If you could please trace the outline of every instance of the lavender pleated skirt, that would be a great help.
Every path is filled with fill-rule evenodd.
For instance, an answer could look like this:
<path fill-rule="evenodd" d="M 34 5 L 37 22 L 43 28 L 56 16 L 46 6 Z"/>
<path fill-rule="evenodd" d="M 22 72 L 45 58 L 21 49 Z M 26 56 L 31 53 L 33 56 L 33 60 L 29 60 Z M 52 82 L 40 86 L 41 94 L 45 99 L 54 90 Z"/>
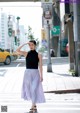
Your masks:
<path fill-rule="evenodd" d="M 34 103 L 44 103 L 45 101 L 44 92 L 43 91 L 42 82 L 40 82 L 40 78 L 39 71 L 38 69 L 26 69 L 24 73 L 24 75 L 22 89 L 21 97 L 25 100 L 31 100 L 33 104 Z"/>

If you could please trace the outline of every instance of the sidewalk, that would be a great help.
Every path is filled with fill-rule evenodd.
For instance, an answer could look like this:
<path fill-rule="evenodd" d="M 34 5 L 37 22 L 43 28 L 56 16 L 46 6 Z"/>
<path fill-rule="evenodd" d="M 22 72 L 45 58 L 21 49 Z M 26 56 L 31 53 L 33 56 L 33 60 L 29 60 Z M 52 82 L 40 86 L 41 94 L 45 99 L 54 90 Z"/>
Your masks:
<path fill-rule="evenodd" d="M 43 77 L 44 79 L 43 84 L 43 88 L 45 93 L 51 92 L 52 94 L 52 92 L 55 93 L 80 93 L 80 77 L 74 77 L 70 75 L 69 74 L 69 65 L 67 64 L 62 65 L 60 64 L 61 65 L 57 64 L 59 65 L 54 65 L 52 66 L 53 70 L 53 73 L 48 73 L 47 70 L 47 66 L 43 66 Z M 21 91 L 22 84 L 25 68 L 26 67 L 18 67 L 12 68 L 14 67 L 7 67 L 9 68 L 4 68 L 5 74 L 4 76 L 0 76 L 0 93 L 20 93 Z M 3 70 L 3 68 L 0 68 L 0 70 Z"/>
<path fill-rule="evenodd" d="M 77 94 L 78 92 L 80 93 L 80 77 L 71 77 L 73 76 L 69 75 L 68 69 L 69 71 L 69 65 L 67 64 L 62 65 L 57 64 L 52 66 L 53 70 L 53 73 L 47 73 L 47 66 L 43 66 L 43 77 L 44 79 L 43 84 L 43 88 L 45 93 L 46 103 L 40 104 L 38 104 L 38 109 L 39 113 L 45 113 L 43 112 L 50 113 L 80 113 L 80 94 Z M 26 113 L 28 112 L 30 107 L 31 107 L 31 103 L 23 100 L 22 98 L 21 100 L 21 90 L 23 79 L 25 68 L 26 67 L 9 67 L 5 68 L 0 68 L 1 73 L 0 74 L 0 107 L 2 107 L 3 105 L 4 109 L 2 110 L 6 111 L 6 107 L 8 111 L 6 112 L 11 113 Z M 70 93 L 72 92 L 76 92 L 73 94 L 58 94 L 61 93 Z M 55 94 L 56 92 L 57 94 L 57 95 Z"/>
<path fill-rule="evenodd" d="M 47 94 L 48 92 L 55 93 L 80 93 L 80 77 L 73 77 L 73 76 L 69 74 L 69 65 L 67 64 L 63 65 L 59 64 L 61 65 L 53 65 L 52 68 L 53 69 L 53 73 L 48 73 L 46 72 L 47 68 L 48 67 L 44 66 L 44 75 L 43 73 L 44 77 L 44 83 L 43 81 L 44 90 Z"/>

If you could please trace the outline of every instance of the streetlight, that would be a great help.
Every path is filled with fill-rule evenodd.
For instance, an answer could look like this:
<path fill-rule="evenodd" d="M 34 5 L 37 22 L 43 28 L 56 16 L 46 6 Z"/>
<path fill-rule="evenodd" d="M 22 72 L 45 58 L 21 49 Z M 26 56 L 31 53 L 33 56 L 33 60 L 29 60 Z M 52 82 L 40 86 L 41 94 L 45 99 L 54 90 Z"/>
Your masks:
<path fill-rule="evenodd" d="M 20 40 L 19 37 L 20 39 L 19 34 L 20 36 L 19 24 L 20 17 L 19 16 L 15 19 L 17 19 L 17 31 L 18 43 L 18 47 L 20 44 Z"/>

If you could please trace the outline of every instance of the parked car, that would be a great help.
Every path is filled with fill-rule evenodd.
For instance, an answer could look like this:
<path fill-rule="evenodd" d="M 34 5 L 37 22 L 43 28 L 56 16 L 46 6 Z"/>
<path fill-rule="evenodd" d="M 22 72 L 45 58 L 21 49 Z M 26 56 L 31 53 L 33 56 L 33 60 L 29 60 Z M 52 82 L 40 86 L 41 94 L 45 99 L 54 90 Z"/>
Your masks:
<path fill-rule="evenodd" d="M 4 63 L 5 65 L 9 65 L 11 62 L 11 58 L 10 53 L 0 48 L 0 63 Z"/>

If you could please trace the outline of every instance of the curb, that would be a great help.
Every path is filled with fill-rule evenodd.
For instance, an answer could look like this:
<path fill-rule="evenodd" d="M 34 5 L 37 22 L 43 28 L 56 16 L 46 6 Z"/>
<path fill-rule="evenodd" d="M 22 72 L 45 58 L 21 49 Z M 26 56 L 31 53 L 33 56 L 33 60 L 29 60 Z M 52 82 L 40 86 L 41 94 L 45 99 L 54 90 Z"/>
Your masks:
<path fill-rule="evenodd" d="M 73 89 L 69 90 L 62 90 L 50 91 L 44 91 L 44 93 L 51 93 L 60 94 L 73 93 L 80 93 L 80 89 Z"/>

